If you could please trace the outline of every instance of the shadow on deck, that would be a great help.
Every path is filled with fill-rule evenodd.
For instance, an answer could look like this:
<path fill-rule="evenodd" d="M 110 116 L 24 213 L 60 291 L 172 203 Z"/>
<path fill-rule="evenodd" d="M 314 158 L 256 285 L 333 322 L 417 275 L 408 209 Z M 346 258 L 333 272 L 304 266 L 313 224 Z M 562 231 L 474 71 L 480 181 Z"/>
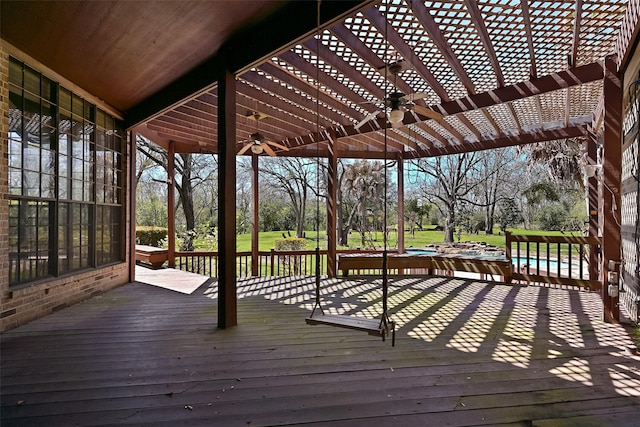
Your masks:
<path fill-rule="evenodd" d="M 2 426 L 48 425 L 52 426 L 122 424 L 159 425 L 253 426 L 306 424 L 340 426 L 508 425 L 515 426 L 636 426 L 640 415 L 640 358 L 632 353 L 633 344 L 623 327 L 600 322 L 602 308 L 598 294 L 549 288 L 498 285 L 488 282 L 445 277 L 397 278 L 390 283 L 389 309 L 398 330 L 396 347 L 360 332 L 323 326 L 307 326 L 304 321 L 314 302 L 314 278 L 285 278 L 239 280 L 239 326 L 226 330 L 217 329 L 216 283 L 202 282 L 189 294 L 135 282 L 2 334 Z M 352 314 L 375 318 L 381 310 L 380 280 L 353 278 L 346 280 L 323 280 L 322 298 L 327 313 Z"/>

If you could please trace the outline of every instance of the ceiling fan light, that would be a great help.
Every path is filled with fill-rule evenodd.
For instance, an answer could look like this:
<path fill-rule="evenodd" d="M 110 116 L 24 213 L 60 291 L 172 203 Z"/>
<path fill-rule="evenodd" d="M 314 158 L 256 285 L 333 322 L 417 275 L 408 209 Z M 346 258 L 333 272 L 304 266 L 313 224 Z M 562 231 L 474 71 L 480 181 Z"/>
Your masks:
<path fill-rule="evenodd" d="M 398 109 L 394 109 L 390 111 L 388 119 L 389 119 L 389 122 L 393 124 L 402 123 L 404 117 L 404 113 L 402 110 Z"/>
<path fill-rule="evenodd" d="M 263 153 L 264 149 L 260 143 L 256 143 L 251 146 L 251 150 L 254 154 L 258 155 Z"/>

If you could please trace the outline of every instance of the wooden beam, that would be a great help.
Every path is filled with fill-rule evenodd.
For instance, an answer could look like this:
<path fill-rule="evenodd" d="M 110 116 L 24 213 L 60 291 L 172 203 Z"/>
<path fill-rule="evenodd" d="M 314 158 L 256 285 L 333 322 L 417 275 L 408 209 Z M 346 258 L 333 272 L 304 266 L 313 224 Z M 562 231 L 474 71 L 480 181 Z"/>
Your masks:
<path fill-rule="evenodd" d="M 530 17 L 528 0 L 521 0 L 521 5 L 523 21 L 524 26 L 527 39 L 527 44 L 529 53 L 530 61 L 530 75 L 532 79 L 537 78 L 537 71 L 535 55 L 535 51 Z"/>
<path fill-rule="evenodd" d="M 533 143 L 585 136 L 587 132 L 587 125 L 576 125 L 569 127 L 551 130 L 544 130 L 512 135 L 505 135 L 494 138 L 484 139 L 484 140 L 440 147 L 435 147 L 425 150 L 428 157 L 457 154 L 511 146 L 522 145 Z M 405 153 L 405 157 L 411 156 L 412 153 Z"/>
<path fill-rule="evenodd" d="M 389 25 L 387 25 L 386 19 L 378 9 L 374 8 L 369 8 L 363 11 L 364 16 L 377 28 L 379 32 L 385 35 L 387 40 L 405 59 L 409 60 L 415 57 L 411 48 L 395 30 Z M 444 103 L 450 99 L 445 89 L 427 67 L 422 62 L 416 61 L 412 65 L 416 71 L 431 87 Z"/>
<path fill-rule="evenodd" d="M 616 56 L 618 70 L 625 70 L 635 48 L 638 35 L 640 32 L 640 0 L 629 0 L 624 17 L 622 21 L 615 46 L 614 52 Z"/>
<path fill-rule="evenodd" d="M 430 107 L 445 115 L 450 115 L 517 100 L 595 81 L 603 79 L 603 66 L 601 62 L 595 62 L 537 78 L 481 93 Z"/>
<path fill-rule="evenodd" d="M 582 0 L 575 0 L 574 22 L 574 26 L 571 52 L 568 61 L 568 67 L 573 67 L 577 62 L 577 58 L 580 41 L 581 18 L 582 12 Z M 570 118 L 571 102 L 571 89 L 567 87 L 565 107 L 565 124 L 567 126 Z"/>
<path fill-rule="evenodd" d="M 476 27 L 477 33 L 485 49 L 485 51 L 491 63 L 499 87 L 505 86 L 505 82 L 503 73 L 495 50 L 476 0 L 464 0 L 466 6 L 472 21 Z M 514 107 L 511 102 L 507 102 L 506 104 L 515 123 L 519 131 L 522 131 L 522 126 Z"/>
<path fill-rule="evenodd" d="M 227 72 L 224 79 L 219 82 L 218 89 L 218 108 L 220 112 L 218 119 L 218 160 L 219 164 L 218 183 L 218 205 L 219 209 L 218 226 L 218 254 L 219 273 L 218 288 L 218 327 L 223 329 L 237 325 L 236 266 L 236 219 L 235 215 L 236 203 L 236 138 L 235 131 L 236 109 L 236 82 L 235 77 L 231 72 Z"/>
<path fill-rule="evenodd" d="M 602 63 L 596 62 L 527 81 L 470 96 L 430 107 L 444 115 L 457 114 L 541 94 L 602 79 L 603 75 Z M 385 118 L 376 118 L 366 123 L 357 130 L 352 124 L 334 128 L 339 138 L 367 133 L 381 130 L 389 126 Z M 292 138 L 287 138 L 284 143 L 290 147 L 296 147 L 308 144 L 315 143 L 318 139 L 325 140 L 325 136 L 319 136 L 312 133 Z M 405 125 L 419 121 L 412 115 L 407 115 L 404 120 Z M 505 138 L 514 138 L 510 135 Z"/>
<path fill-rule="evenodd" d="M 317 15 L 316 2 L 306 1 L 293 1 L 285 4 L 274 13 L 257 22 L 247 23 L 235 34 L 229 38 L 213 56 L 175 81 L 130 109 L 125 116 L 125 128 L 129 129 L 182 103 L 187 99 L 216 85 L 218 80 L 223 79 L 227 69 L 234 73 L 240 73 L 261 62 L 278 50 L 289 47 L 295 42 L 313 33 L 317 27 Z M 321 26 L 330 25 L 338 19 L 372 3 L 374 0 L 328 1 L 322 3 L 321 14 Z M 287 22 L 275 31 L 272 22 Z M 256 34 L 268 34 L 268 37 L 256 37 Z"/>
<path fill-rule="evenodd" d="M 604 322 L 619 323 L 619 297 L 611 297 L 607 291 L 607 274 L 610 270 L 619 272 L 619 264 L 621 260 L 621 193 L 622 147 L 622 122 L 623 118 L 622 97 L 622 79 L 617 70 L 616 57 L 608 56 L 605 60 L 605 71 L 603 92 L 605 97 L 604 104 L 604 141 L 602 170 L 603 174 L 603 217 L 602 256 L 603 288 L 602 293 L 604 309 Z M 616 268 L 609 268 L 609 261 L 618 263 Z"/>
<path fill-rule="evenodd" d="M 284 111 L 288 111 L 295 108 L 296 105 L 309 112 L 305 115 L 307 119 L 312 118 L 312 124 L 316 121 L 315 115 L 310 112 L 316 112 L 316 104 L 313 100 L 298 94 L 265 77 L 253 72 L 242 74 L 241 79 L 252 83 L 273 94 L 278 95 L 288 100 L 289 103 L 282 101 L 278 103 L 287 107 Z M 321 124 L 326 125 L 333 123 L 346 121 L 346 118 L 320 104 L 320 116 L 322 120 Z M 253 88 L 255 90 L 250 91 L 254 98 L 265 104 L 274 105 L 275 100 L 273 95 L 268 94 Z M 248 90 L 250 86 L 243 84 L 238 86 L 238 91 L 249 96 Z M 292 55 L 284 55 L 288 58 L 292 58 L 298 55 L 290 54 Z M 323 117 L 327 117 L 331 122 L 326 121 Z M 321 80 L 328 85 L 329 81 Z M 330 82 L 332 85 L 335 81 Z M 302 62 L 302 58 L 298 57 Z"/>
<path fill-rule="evenodd" d="M 414 15 L 429 35 L 430 39 L 438 49 L 440 53 L 450 66 L 461 82 L 467 90 L 469 94 L 475 94 L 475 86 L 462 64 L 441 31 L 439 27 L 425 6 L 423 2 L 418 1 L 416 2 L 411 2 L 411 9 Z"/>

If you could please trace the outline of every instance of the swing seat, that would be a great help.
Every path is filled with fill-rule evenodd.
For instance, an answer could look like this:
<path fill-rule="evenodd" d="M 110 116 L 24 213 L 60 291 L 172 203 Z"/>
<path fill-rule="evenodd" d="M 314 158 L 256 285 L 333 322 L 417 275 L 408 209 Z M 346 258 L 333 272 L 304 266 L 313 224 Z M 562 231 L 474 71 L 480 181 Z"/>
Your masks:
<path fill-rule="evenodd" d="M 390 330 L 392 331 L 392 345 L 395 346 L 395 325 L 393 321 L 389 321 L 386 325 L 379 321 L 381 320 L 363 318 L 355 316 L 341 315 L 336 315 L 320 314 L 314 313 L 313 315 L 305 319 L 306 323 L 310 325 L 325 325 L 349 329 L 366 332 L 370 335 L 381 337 L 384 342 Z"/>

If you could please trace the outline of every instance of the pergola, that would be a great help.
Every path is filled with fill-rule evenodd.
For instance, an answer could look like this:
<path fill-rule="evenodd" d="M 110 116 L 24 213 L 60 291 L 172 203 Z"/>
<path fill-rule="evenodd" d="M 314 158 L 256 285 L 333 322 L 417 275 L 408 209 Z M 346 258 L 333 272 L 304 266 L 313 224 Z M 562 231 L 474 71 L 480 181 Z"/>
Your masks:
<path fill-rule="evenodd" d="M 255 113 L 259 114 L 259 131 L 268 139 L 288 147 L 288 151 L 276 149 L 276 155 L 328 158 L 329 172 L 328 234 L 329 238 L 329 274 L 335 274 L 336 185 L 335 177 L 337 158 L 397 159 L 402 174 L 402 159 L 436 156 L 563 139 L 582 139 L 591 162 L 603 160 L 604 182 L 612 192 L 604 192 L 598 204 L 597 179 L 590 179 L 590 212 L 601 212 L 590 217 L 590 235 L 602 235 L 602 273 L 609 260 L 620 260 L 619 212 L 610 207 L 620 205 L 622 87 L 618 71 L 625 61 L 634 26 L 623 26 L 628 0 L 444 0 L 438 1 L 368 0 L 364 1 L 162 2 L 139 3 L 123 2 L 10 2 L 3 6 L 2 33 L 7 40 L 112 106 L 124 118 L 127 128 L 163 146 L 171 154 L 178 152 L 218 153 L 220 168 L 220 294 L 219 327 L 235 325 L 235 157 L 257 128 Z M 385 113 L 398 106 L 386 100 L 395 92 L 406 96 L 402 126 L 392 126 Z M 606 318 L 618 319 L 616 300 L 603 293 Z M 77 23 L 93 21 L 100 15 L 100 26 L 67 31 Z M 397 75 L 388 67 L 394 63 L 402 67 Z M 253 155 L 254 168 L 257 172 L 258 156 Z M 24 31 L 38 26 L 39 32 Z"/>

